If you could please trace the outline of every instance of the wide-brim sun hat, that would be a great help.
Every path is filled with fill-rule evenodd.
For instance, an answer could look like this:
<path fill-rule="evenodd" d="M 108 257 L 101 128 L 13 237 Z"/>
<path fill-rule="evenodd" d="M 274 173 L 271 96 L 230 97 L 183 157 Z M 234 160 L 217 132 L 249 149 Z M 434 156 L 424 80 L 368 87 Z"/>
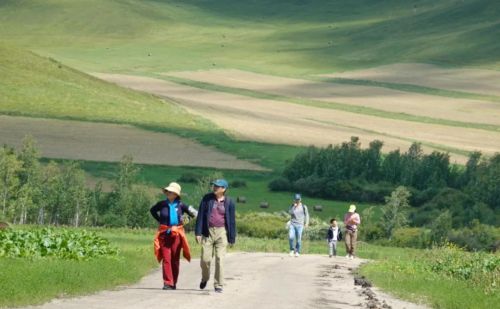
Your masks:
<path fill-rule="evenodd" d="M 163 188 L 163 191 L 168 192 L 172 192 L 178 195 L 179 196 L 181 196 L 181 187 L 178 183 L 174 182 L 171 182 L 169 185 Z"/>
<path fill-rule="evenodd" d="M 355 212 L 356 210 L 356 205 L 352 204 L 351 206 L 350 204 L 349 211 L 350 212 Z"/>

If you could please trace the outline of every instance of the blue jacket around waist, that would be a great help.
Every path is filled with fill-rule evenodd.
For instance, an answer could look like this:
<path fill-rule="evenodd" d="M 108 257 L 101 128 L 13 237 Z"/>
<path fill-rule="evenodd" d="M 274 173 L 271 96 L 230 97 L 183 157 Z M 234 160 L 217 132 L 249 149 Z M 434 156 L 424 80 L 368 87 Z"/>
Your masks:
<path fill-rule="evenodd" d="M 209 193 L 202 198 L 198 211 L 198 214 L 196 222 L 195 233 L 196 236 L 200 236 L 209 237 L 209 220 L 216 198 L 213 193 Z M 235 205 L 232 199 L 226 196 L 224 201 L 225 209 L 225 227 L 227 234 L 228 243 L 233 244 L 235 243 L 236 235 L 235 209 Z"/>

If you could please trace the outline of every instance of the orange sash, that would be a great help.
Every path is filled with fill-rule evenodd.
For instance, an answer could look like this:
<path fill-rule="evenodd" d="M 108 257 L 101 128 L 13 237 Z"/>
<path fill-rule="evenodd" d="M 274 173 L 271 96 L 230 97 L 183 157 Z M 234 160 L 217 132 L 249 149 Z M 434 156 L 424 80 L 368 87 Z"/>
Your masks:
<path fill-rule="evenodd" d="M 160 225 L 154 239 L 154 253 L 158 261 L 161 262 L 163 258 L 161 253 L 160 246 L 160 235 L 166 232 L 169 228 L 173 237 L 177 235 L 181 237 L 181 242 L 183 253 L 185 259 L 190 262 L 191 258 L 190 249 L 184 229 L 182 225 L 176 226 L 171 227 L 166 225 Z"/>

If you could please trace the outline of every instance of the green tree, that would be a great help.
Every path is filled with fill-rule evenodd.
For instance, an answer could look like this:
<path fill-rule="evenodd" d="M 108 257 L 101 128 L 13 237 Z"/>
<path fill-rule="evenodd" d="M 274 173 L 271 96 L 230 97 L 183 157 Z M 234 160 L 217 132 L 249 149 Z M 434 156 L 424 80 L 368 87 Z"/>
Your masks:
<path fill-rule="evenodd" d="M 411 193 L 407 188 L 403 186 L 399 186 L 393 191 L 389 197 L 386 197 L 386 204 L 382 208 L 382 225 L 387 237 L 391 240 L 394 230 L 406 226 L 408 223 L 408 212 L 410 208 L 409 200 Z"/>
<path fill-rule="evenodd" d="M 124 192 L 130 190 L 132 186 L 136 181 L 137 176 L 139 172 L 139 168 L 133 164 L 133 157 L 127 155 L 123 156 L 120 162 L 119 169 L 117 176 L 115 180 L 115 186 L 114 191 L 119 192 L 117 193 Z"/>
<path fill-rule="evenodd" d="M 423 151 L 420 143 L 414 142 L 410 147 L 407 153 L 402 156 L 402 169 L 401 176 L 402 174 L 401 184 L 407 186 L 415 186 L 417 174 L 419 170 L 421 163 L 423 155 Z"/>
<path fill-rule="evenodd" d="M 60 224 L 61 211 L 65 202 L 66 195 L 63 174 L 59 165 L 55 161 L 50 161 L 48 165 L 43 170 L 43 181 L 42 192 L 45 197 L 44 202 L 39 212 L 38 221 L 42 225 L 45 221 L 46 217 L 48 217 L 48 223 L 56 225 Z"/>
<path fill-rule="evenodd" d="M 22 169 L 22 164 L 17 158 L 13 150 L 3 146 L 0 150 L 0 195 L 2 206 L 2 217 L 6 217 L 8 210 L 9 203 L 11 198 L 15 196 L 20 184 L 19 174 Z"/>
<path fill-rule="evenodd" d="M 365 167 L 363 172 L 365 176 L 364 178 L 370 181 L 378 181 L 381 177 L 382 155 L 381 150 L 383 146 L 383 141 L 375 140 L 369 143 L 369 148 L 363 152 L 363 159 Z"/>
<path fill-rule="evenodd" d="M 63 182 L 65 206 L 64 212 L 66 223 L 71 223 L 77 228 L 80 224 L 81 218 L 83 210 L 86 208 L 88 203 L 87 198 L 87 192 L 84 171 L 80 168 L 78 164 L 73 162 L 65 165 L 63 169 Z"/>
<path fill-rule="evenodd" d="M 438 215 L 432 222 L 430 226 L 431 232 L 431 240 L 433 244 L 439 245 L 443 244 L 447 239 L 448 234 L 452 229 L 452 216 L 450 210 L 445 210 Z"/>
<path fill-rule="evenodd" d="M 41 187 L 40 178 L 41 180 L 40 155 L 36 145 L 36 143 L 32 136 L 28 135 L 23 140 L 23 145 L 18 154 L 18 158 L 22 165 L 22 169 L 20 172 L 20 177 L 21 188 L 18 199 L 19 211 L 19 223 L 24 224 L 28 223 L 29 220 L 28 215 L 34 212 L 35 205 L 44 205 L 40 200 L 44 198 L 41 194 Z"/>

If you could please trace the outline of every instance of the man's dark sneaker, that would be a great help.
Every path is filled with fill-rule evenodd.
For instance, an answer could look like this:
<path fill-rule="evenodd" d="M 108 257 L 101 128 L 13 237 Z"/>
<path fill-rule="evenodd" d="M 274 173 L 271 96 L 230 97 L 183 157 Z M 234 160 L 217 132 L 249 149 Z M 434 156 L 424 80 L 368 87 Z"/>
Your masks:
<path fill-rule="evenodd" d="M 206 287 L 207 283 L 206 281 L 204 282 L 205 281 L 201 281 L 199 287 L 200 289 L 204 289 Z"/>
<path fill-rule="evenodd" d="M 222 293 L 223 291 L 223 289 L 221 288 L 215 288 L 215 292 L 218 293 Z"/>
<path fill-rule="evenodd" d="M 174 290 L 177 288 L 174 286 L 168 285 L 164 285 L 163 288 L 163 290 Z"/>

